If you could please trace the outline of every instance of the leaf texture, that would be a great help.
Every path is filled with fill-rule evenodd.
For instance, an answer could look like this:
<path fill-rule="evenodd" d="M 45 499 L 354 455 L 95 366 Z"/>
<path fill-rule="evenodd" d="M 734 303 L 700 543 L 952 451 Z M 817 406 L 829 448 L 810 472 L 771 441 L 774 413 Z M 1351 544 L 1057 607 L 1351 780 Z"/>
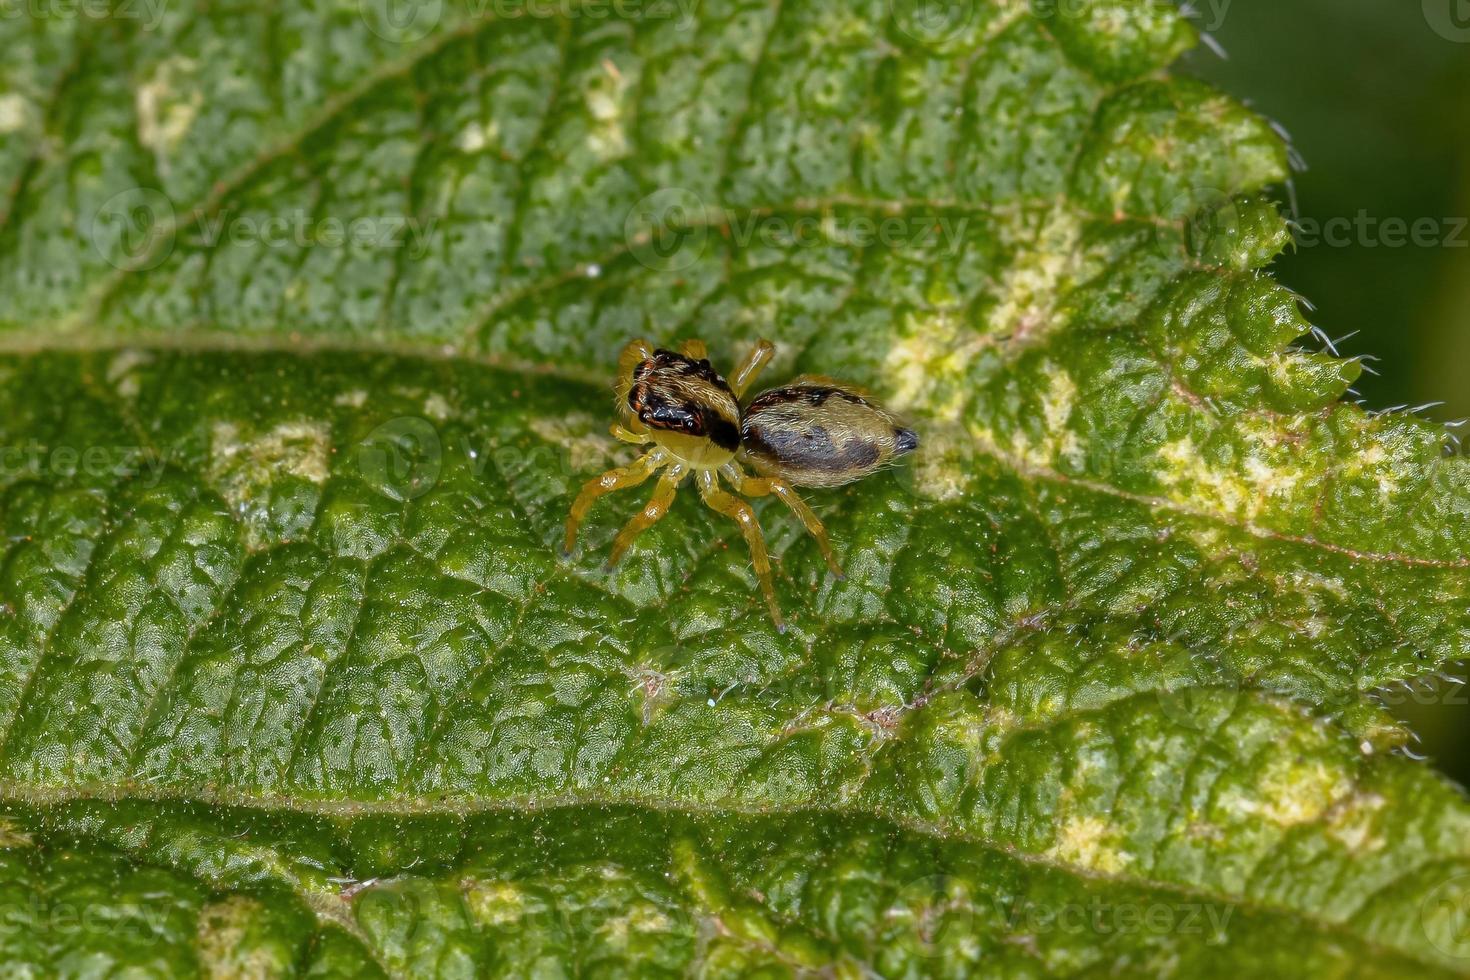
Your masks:
<path fill-rule="evenodd" d="M 0 20 L 9 137 L 0 146 L 0 521 L 0 800 L 1 956 L 30 974 L 471 975 L 1397 975 L 1465 972 L 1470 811 L 1460 791 L 1398 752 L 1407 737 L 1371 692 L 1442 669 L 1470 648 L 1470 490 L 1442 429 L 1406 415 L 1373 415 L 1341 400 L 1359 365 L 1315 348 L 1297 300 L 1263 271 L 1290 235 L 1265 190 L 1286 175 L 1287 148 L 1268 123 L 1227 96 L 1163 70 L 1195 37 L 1186 20 L 1155 3 L 1104 3 L 1065 13 L 1019 2 L 960 7 L 786 0 L 629 8 L 425 5 L 406 21 L 389 8 L 162 6 L 111 17 Z M 594 563 L 634 504 L 620 494 L 599 505 L 571 562 L 555 548 L 575 488 L 629 453 L 606 433 L 615 352 L 630 336 L 703 337 L 722 366 L 763 335 L 780 345 L 771 379 L 810 371 L 853 379 L 910 416 L 925 442 L 913 465 L 812 497 L 849 572 L 836 582 L 787 512 L 760 505 L 792 631 L 772 629 L 735 528 L 684 495 L 611 576 Z"/>

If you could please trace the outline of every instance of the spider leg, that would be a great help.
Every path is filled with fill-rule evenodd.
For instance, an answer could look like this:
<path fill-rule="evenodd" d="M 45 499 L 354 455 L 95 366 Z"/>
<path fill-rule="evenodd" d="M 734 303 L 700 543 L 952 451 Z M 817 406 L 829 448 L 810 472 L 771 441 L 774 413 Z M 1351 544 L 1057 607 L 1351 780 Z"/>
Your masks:
<path fill-rule="evenodd" d="M 629 546 L 643 532 L 663 518 L 675 497 L 678 486 L 687 474 L 687 470 L 680 464 L 674 464 L 667 469 L 660 478 L 654 493 L 642 511 L 631 519 L 617 535 L 605 564 L 605 569 L 610 570 L 618 563 Z"/>
<path fill-rule="evenodd" d="M 628 398 L 633 382 L 633 375 L 637 367 L 642 363 L 653 358 L 655 350 L 646 339 L 637 338 L 630 341 L 624 348 L 619 357 L 616 387 L 616 409 L 626 425 L 627 430 L 636 433 L 647 432 L 646 428 L 628 408 Z"/>
<path fill-rule="evenodd" d="M 647 444 L 650 440 L 649 435 L 637 433 L 619 423 L 614 422 L 610 428 L 610 434 L 621 441 L 639 445 Z"/>
<path fill-rule="evenodd" d="M 775 347 L 769 340 L 760 339 L 744 359 L 731 374 L 729 382 L 732 391 L 737 399 L 741 398 L 750 385 L 773 356 Z"/>
<path fill-rule="evenodd" d="M 654 449 L 627 466 L 611 469 L 585 483 L 572 506 L 567 520 L 563 554 L 570 554 L 573 548 L 578 527 L 587 513 L 598 498 L 616 490 L 639 485 L 668 462 L 668 455 L 661 449 Z"/>
<path fill-rule="evenodd" d="M 647 360 L 651 360 L 654 355 L 654 347 L 644 338 L 635 338 L 626 345 L 620 354 L 618 362 L 618 385 L 625 396 L 627 388 L 631 386 L 632 375 L 637 366 Z"/>
<path fill-rule="evenodd" d="M 846 577 L 837 561 L 824 526 L 819 518 L 799 496 L 790 484 L 777 478 L 761 477 L 750 477 L 732 462 L 721 468 L 721 473 L 726 477 L 739 493 L 749 497 L 759 497 L 774 494 L 791 510 L 815 540 L 826 563 L 836 578 L 842 579 Z"/>
<path fill-rule="evenodd" d="M 702 340 L 692 339 L 684 340 L 680 345 L 680 353 L 686 357 L 696 360 L 700 360 L 707 359 L 708 355 L 707 346 Z"/>
<path fill-rule="evenodd" d="M 748 503 L 720 489 L 714 470 L 700 470 L 697 476 L 701 496 L 707 505 L 717 512 L 729 517 L 736 521 L 751 553 L 754 569 L 772 618 L 779 631 L 784 632 L 786 628 L 774 591 L 770 564 L 763 536 L 754 512 Z"/>

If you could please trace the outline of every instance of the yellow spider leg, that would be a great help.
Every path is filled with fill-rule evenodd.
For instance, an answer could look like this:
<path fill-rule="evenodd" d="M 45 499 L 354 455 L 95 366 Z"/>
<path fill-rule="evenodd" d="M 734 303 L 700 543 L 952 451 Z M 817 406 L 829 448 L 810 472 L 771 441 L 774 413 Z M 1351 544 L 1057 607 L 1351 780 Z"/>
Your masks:
<path fill-rule="evenodd" d="M 692 339 L 684 340 L 680 345 L 680 353 L 689 358 L 696 360 L 707 359 L 708 355 L 707 346 L 702 340 Z"/>
<path fill-rule="evenodd" d="M 651 360 L 654 355 L 654 348 L 646 339 L 637 338 L 630 341 L 620 354 L 618 362 L 618 384 L 624 397 L 631 384 L 632 376 L 637 366 L 647 360 Z"/>
<path fill-rule="evenodd" d="M 567 520 L 563 553 L 570 554 L 573 548 L 578 527 L 588 511 L 599 497 L 619 489 L 636 486 L 644 482 L 656 471 L 668 462 L 667 454 L 660 448 L 645 454 L 627 466 L 611 469 L 585 483 L 572 506 Z"/>
<path fill-rule="evenodd" d="M 736 368 L 729 379 L 731 389 L 737 399 L 741 398 L 752 382 L 773 356 L 775 348 L 770 340 L 760 339 L 743 361 Z"/>
<path fill-rule="evenodd" d="M 715 472 L 711 470 L 700 470 L 697 479 L 701 495 L 706 504 L 716 511 L 736 521 L 751 553 L 754 569 L 772 618 L 779 631 L 784 632 L 786 628 L 774 591 L 770 564 L 763 536 L 754 512 L 748 503 L 720 489 Z"/>
<path fill-rule="evenodd" d="M 677 488 L 688 472 L 682 465 L 676 464 L 667 469 L 660 478 L 654 493 L 642 511 L 631 519 L 616 537 L 604 568 L 610 570 L 618 563 L 629 546 L 643 532 L 664 517 L 676 494 Z"/>
<path fill-rule="evenodd" d="M 647 432 L 646 428 L 628 409 L 628 397 L 632 384 L 633 374 L 638 365 L 654 357 L 654 349 L 648 341 L 642 338 L 636 338 L 628 343 L 619 356 L 616 389 L 616 410 L 625 421 L 629 430 L 635 433 Z"/>
<path fill-rule="evenodd" d="M 759 497 L 774 494 L 787 505 L 815 540 L 829 568 L 837 579 L 845 579 L 845 575 L 837 561 L 824 526 L 818 517 L 797 494 L 791 485 L 777 478 L 750 477 L 732 463 L 722 467 L 721 471 L 739 493 L 749 497 Z"/>
<path fill-rule="evenodd" d="M 619 423 L 613 423 L 610 428 L 610 434 L 621 441 L 640 445 L 647 444 L 650 440 L 649 435 L 636 433 Z"/>

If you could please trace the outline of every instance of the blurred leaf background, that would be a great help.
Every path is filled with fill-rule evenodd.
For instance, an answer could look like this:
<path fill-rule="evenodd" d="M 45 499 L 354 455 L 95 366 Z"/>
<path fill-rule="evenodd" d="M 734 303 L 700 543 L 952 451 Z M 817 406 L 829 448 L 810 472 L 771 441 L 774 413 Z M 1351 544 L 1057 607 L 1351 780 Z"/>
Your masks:
<path fill-rule="evenodd" d="M 1316 306 L 1311 319 L 1340 344 L 1343 355 L 1373 354 L 1372 369 L 1355 387 L 1369 409 L 1437 403 L 1420 414 L 1449 423 L 1470 416 L 1470 225 L 1463 224 L 1470 216 L 1470 1 L 1454 0 L 1198 0 L 1196 21 L 1226 52 L 1223 59 L 1202 46 L 1187 57 L 1182 68 L 1244 99 L 1285 128 L 1305 166 L 1292 186 L 1297 216 L 1310 231 L 1337 217 L 1353 223 L 1346 245 L 1307 240 L 1276 262 L 1276 275 Z M 1470 786 L 1470 692 L 1462 665 L 1458 679 L 1385 695 L 1395 713 L 1409 722 L 1437 767 Z M 1426 217 L 1439 222 L 1441 244 L 1389 246 L 1382 241 L 1382 223 L 1393 217 L 1409 223 Z"/>

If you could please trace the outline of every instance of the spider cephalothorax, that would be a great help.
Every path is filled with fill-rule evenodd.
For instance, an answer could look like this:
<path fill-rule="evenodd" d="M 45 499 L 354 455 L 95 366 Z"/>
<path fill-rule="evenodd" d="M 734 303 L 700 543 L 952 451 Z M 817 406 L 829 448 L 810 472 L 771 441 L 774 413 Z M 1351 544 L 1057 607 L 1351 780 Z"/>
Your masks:
<path fill-rule="evenodd" d="M 833 574 L 843 576 L 820 520 L 795 493 L 794 486 L 833 487 L 860 479 L 917 448 L 918 435 L 860 391 L 831 379 L 808 375 L 758 395 L 742 410 L 738 401 L 775 351 L 770 341 L 760 341 L 727 381 L 712 368 L 702 341 L 686 341 L 677 352 L 653 348 L 644 340 L 633 340 L 619 358 L 618 401 L 622 421 L 612 426 L 613 435 L 624 441 L 654 447 L 627 466 L 613 469 L 586 483 L 574 502 L 566 525 L 565 550 L 571 552 L 580 522 L 597 498 L 615 490 L 635 486 L 662 470 L 657 488 L 644 509 L 627 523 L 614 541 L 607 564 L 612 567 L 640 533 L 663 517 L 683 480 L 692 474 L 707 505 L 737 522 L 750 550 L 757 577 L 774 622 L 785 629 L 774 592 L 764 539 L 750 504 L 720 487 L 720 476 L 745 497 L 777 495 L 812 534 Z M 762 475 L 750 477 L 739 464 L 746 461 Z"/>
<path fill-rule="evenodd" d="M 640 362 L 633 372 L 626 406 L 643 425 L 656 432 L 709 440 L 717 456 L 721 451 L 732 457 L 740 447 L 741 438 L 739 405 L 728 383 L 703 359 L 698 360 L 660 348 L 651 359 Z M 689 449 L 699 450 L 691 443 Z"/>

